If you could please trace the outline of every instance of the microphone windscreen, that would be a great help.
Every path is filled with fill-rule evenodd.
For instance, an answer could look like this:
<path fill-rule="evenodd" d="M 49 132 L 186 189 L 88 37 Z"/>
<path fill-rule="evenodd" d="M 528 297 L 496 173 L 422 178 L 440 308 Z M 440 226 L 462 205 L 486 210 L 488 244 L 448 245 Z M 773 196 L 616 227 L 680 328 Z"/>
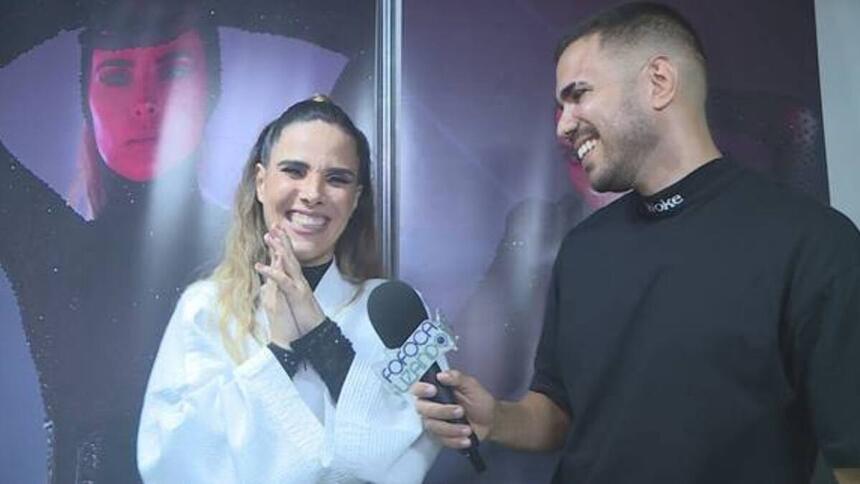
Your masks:
<path fill-rule="evenodd" d="M 387 281 L 376 287 L 369 296 L 367 305 L 369 318 L 376 332 L 386 347 L 392 349 L 400 347 L 420 324 L 428 318 L 427 312 L 421 299 L 415 291 L 408 285 L 399 281 Z"/>

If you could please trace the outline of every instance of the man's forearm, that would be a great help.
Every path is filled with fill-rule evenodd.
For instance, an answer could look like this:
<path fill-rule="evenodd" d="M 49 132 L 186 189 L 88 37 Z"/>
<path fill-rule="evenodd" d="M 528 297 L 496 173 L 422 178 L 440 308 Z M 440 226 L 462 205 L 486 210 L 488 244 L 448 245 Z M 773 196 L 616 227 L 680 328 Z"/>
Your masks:
<path fill-rule="evenodd" d="M 524 398 L 517 402 L 508 402 L 500 401 L 496 406 L 493 425 L 487 439 L 513 449 L 529 451 L 548 451 L 560 448 L 565 440 L 570 423 L 570 417 L 545 395 L 534 392 L 528 392 Z"/>

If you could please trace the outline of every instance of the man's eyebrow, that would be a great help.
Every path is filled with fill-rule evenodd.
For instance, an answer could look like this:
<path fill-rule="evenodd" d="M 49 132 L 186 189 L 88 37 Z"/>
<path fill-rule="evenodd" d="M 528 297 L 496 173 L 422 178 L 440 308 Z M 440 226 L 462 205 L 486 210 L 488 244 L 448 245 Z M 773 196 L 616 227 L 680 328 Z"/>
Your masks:
<path fill-rule="evenodd" d="M 116 58 L 114 59 L 109 59 L 105 60 L 98 64 L 96 70 L 108 67 L 114 67 L 127 68 L 132 66 L 133 62 L 129 60 L 125 59 L 120 59 Z"/>
<path fill-rule="evenodd" d="M 585 89 L 590 87 L 588 83 L 584 81 L 574 81 L 565 86 L 559 93 L 559 100 L 563 101 L 571 98 L 574 92 Z"/>

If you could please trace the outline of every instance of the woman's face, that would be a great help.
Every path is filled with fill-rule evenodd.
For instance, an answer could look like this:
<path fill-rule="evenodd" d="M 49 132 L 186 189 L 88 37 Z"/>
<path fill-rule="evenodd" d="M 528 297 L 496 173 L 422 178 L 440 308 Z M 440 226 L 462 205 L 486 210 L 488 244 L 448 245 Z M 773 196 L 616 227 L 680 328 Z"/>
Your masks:
<path fill-rule="evenodd" d="M 198 33 L 191 30 L 166 43 L 153 46 L 113 50 L 93 49 L 88 96 L 95 138 L 100 155 L 114 172 L 130 180 L 146 181 L 191 157 L 200 143 L 207 115 L 207 63 L 202 42 Z"/>
<path fill-rule="evenodd" d="M 355 141 L 338 126 L 321 121 L 294 122 L 285 127 L 273 147 L 267 165 L 257 164 L 256 185 L 257 198 L 263 206 L 264 221 L 269 228 L 279 225 L 287 231 L 297 258 L 304 267 L 323 264 L 332 258 L 336 244 L 356 206 L 362 189 L 358 182 L 359 161 Z"/>

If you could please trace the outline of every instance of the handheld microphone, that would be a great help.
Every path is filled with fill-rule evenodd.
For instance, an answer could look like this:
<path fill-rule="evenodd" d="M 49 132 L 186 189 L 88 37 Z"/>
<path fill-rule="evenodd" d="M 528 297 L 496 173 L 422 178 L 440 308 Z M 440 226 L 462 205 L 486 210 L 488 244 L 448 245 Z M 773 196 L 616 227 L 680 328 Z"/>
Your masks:
<path fill-rule="evenodd" d="M 370 320 L 376 332 L 386 347 L 392 350 L 409 353 L 408 346 L 412 345 L 417 353 L 417 345 L 422 343 L 420 335 L 425 334 L 428 340 L 436 327 L 429 320 L 427 312 L 421 299 L 409 285 L 399 281 L 388 281 L 376 287 L 369 296 L 367 307 Z M 444 404 L 456 404 L 456 400 L 450 387 L 440 384 L 436 378 L 441 369 L 435 359 L 419 380 L 433 384 L 437 389 L 437 395 L 430 400 Z M 471 446 L 461 450 L 468 458 L 477 472 L 484 472 L 486 466 L 478 450 L 479 440 L 473 431 L 470 435 Z M 463 416 L 449 421 L 453 423 L 470 425 Z"/>

